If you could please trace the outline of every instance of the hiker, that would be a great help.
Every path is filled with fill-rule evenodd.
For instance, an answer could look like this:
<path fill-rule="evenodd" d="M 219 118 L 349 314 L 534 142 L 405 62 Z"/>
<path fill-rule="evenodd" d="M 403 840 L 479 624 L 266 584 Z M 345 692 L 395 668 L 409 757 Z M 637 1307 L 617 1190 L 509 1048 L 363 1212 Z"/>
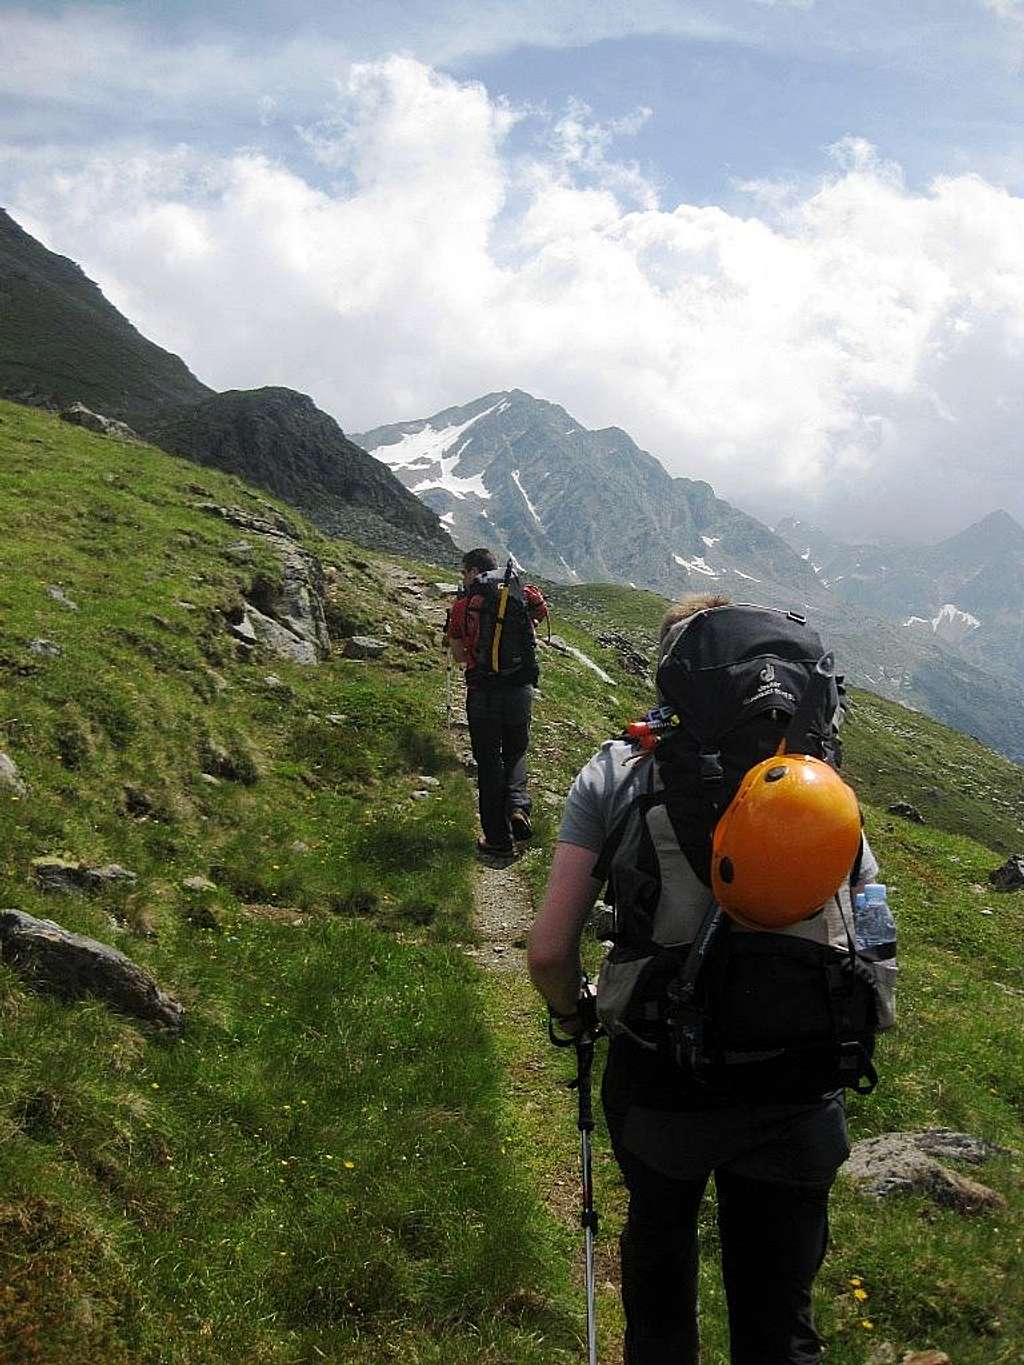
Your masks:
<path fill-rule="evenodd" d="M 702 1080 L 672 1056 L 669 994 L 651 985 L 665 945 L 676 940 L 663 926 L 674 919 L 687 946 L 674 959 L 676 969 L 717 909 L 711 887 L 710 830 L 696 818 L 715 759 L 727 766 L 727 745 L 712 753 L 685 729 L 690 711 L 671 729 L 663 763 L 628 738 L 607 742 L 579 773 L 568 795 L 546 895 L 529 937 L 528 969 L 557 1029 L 571 1036 L 582 1028 L 580 939 L 584 925 L 604 882 L 610 837 L 625 840 L 624 815 L 634 807 L 645 822 L 661 879 L 647 902 L 647 952 L 617 935 L 597 989 L 597 1011 L 610 1037 L 601 1097 L 615 1156 L 629 1193 L 628 1214 L 620 1241 L 626 1365 L 696 1365 L 699 1360 L 697 1220 L 707 1181 L 714 1174 L 732 1365 L 809 1365 L 820 1360 L 821 1344 L 812 1319 L 810 1290 L 827 1248 L 829 1187 L 849 1152 L 842 1085 L 857 1085 L 865 1068 L 873 1078 L 869 1046 L 853 1062 L 857 1077 L 815 1071 L 811 1053 L 776 1054 L 776 1062 L 758 1063 L 758 1051 L 728 1054 L 744 1081 Z M 767 761 L 766 785 L 788 766 L 774 758 L 796 695 L 782 663 L 757 660 L 745 723 L 765 732 L 761 752 L 740 766 Z M 733 607 L 725 596 L 705 595 L 680 599 L 661 623 L 658 682 L 663 702 L 681 637 L 697 620 L 724 628 L 730 611 L 748 629 L 772 609 Z M 770 974 L 779 964 L 753 952 L 779 943 L 806 958 L 810 941 L 842 932 L 843 921 L 829 906 L 812 916 L 774 934 L 753 932 L 762 925 L 727 923 L 729 952 Z M 878 867 L 861 834 L 856 800 L 830 767 L 827 775 L 853 799 L 854 825 L 831 880 L 841 912 L 851 916 L 850 849 L 859 846 L 857 884 L 874 878 Z M 628 889 L 639 885 L 635 860 L 618 884 L 617 929 L 630 907 Z M 688 755 L 690 779 L 674 779 L 669 755 Z M 735 869 L 715 860 L 716 895 Z M 807 869 L 811 896 L 832 897 L 815 886 L 821 867 Z M 786 714 L 768 704 L 790 688 Z M 805 872 L 788 868 L 786 882 L 799 888 Z M 699 687 L 699 669 L 687 667 L 687 686 Z M 838 713 L 836 689 L 827 716 L 830 730 Z M 637 801 L 638 787 L 651 793 L 648 806 Z M 803 622 L 796 614 L 775 613 L 787 623 Z M 756 1100 L 735 1097 L 745 1084 Z M 831 1047 L 829 1068 L 844 1051 Z M 781 792 L 784 781 L 762 789 Z"/>
<path fill-rule="evenodd" d="M 527 783 L 527 755 L 534 688 L 540 676 L 536 660 L 535 624 L 547 616 L 547 606 L 541 593 L 532 585 L 522 584 L 511 557 L 504 571 L 499 571 L 492 551 L 478 547 L 462 555 L 462 588 L 449 613 L 446 638 L 456 661 L 465 667 L 467 720 L 477 772 L 479 816 L 483 835 L 477 841 L 477 856 L 497 866 L 512 861 L 517 848 L 532 838 L 531 803 Z"/>

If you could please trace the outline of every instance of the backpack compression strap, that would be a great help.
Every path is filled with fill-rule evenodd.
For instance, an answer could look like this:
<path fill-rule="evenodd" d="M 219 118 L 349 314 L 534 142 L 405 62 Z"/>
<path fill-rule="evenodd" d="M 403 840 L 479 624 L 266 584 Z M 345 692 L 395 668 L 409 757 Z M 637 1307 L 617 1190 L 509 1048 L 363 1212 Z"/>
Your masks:
<path fill-rule="evenodd" d="M 835 677 L 835 661 L 833 652 L 828 652 L 819 658 L 788 725 L 784 739 L 784 753 L 807 754 L 817 757 L 822 755 L 826 736 L 819 734 L 816 727 L 824 710 L 834 711 L 838 703 L 838 692 Z"/>
<path fill-rule="evenodd" d="M 500 644 L 509 596 L 509 586 L 512 570 L 512 558 L 508 559 L 499 595 L 495 627 L 492 640 L 491 651 L 491 669 L 494 674 L 499 673 Z"/>
<path fill-rule="evenodd" d="M 499 673 L 499 666 L 500 644 L 509 593 L 508 585 L 504 583 L 499 591 L 499 599 L 496 620 L 491 649 L 491 668 L 494 673 Z"/>
<path fill-rule="evenodd" d="M 702 1066 L 706 1061 L 705 1012 L 699 1003 L 698 986 L 704 969 L 722 935 L 729 930 L 729 922 L 716 902 L 711 904 L 678 973 L 668 986 L 665 1016 L 669 1032 L 670 1044 L 676 1063 L 699 1079 Z"/>

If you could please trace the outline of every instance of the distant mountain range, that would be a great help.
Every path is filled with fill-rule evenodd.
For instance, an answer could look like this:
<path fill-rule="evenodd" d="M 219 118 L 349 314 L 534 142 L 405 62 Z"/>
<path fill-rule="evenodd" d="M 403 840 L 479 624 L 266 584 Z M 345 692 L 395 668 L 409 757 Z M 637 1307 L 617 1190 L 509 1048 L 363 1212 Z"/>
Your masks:
<path fill-rule="evenodd" d="M 179 358 L 148 341 L 115 309 L 75 263 L 46 249 L 0 208 L 0 396 L 37 406 L 60 408 L 77 401 L 106 416 L 122 420 L 157 445 L 202 464 L 229 470 L 294 503 L 326 532 L 365 540 L 389 551 L 455 563 L 457 550 L 436 516 L 383 467 L 345 437 L 337 423 L 304 395 L 280 387 L 218 394 L 199 381 Z"/>
<path fill-rule="evenodd" d="M 446 409 L 432 417 L 378 428 L 352 436 L 436 511 L 460 545 L 490 545 L 503 555 L 509 552 L 535 572 L 556 580 L 624 582 L 672 595 L 688 589 L 717 590 L 787 605 L 822 595 L 817 575 L 790 545 L 758 521 L 716 497 L 709 483 L 670 477 L 661 464 L 618 428 L 589 431 L 559 406 L 516 390 L 490 394 L 463 407 Z"/>
<path fill-rule="evenodd" d="M 434 510 L 461 545 L 484 544 L 557 581 L 621 581 L 673 596 L 683 591 L 711 591 L 808 612 L 834 647 L 853 682 L 932 714 L 1006 752 L 1024 759 L 1024 530 L 1007 513 L 997 513 L 935 548 L 848 546 L 811 525 L 787 519 L 774 531 L 717 497 L 709 484 L 671 476 L 619 428 L 589 431 L 559 406 L 515 390 L 485 395 L 470 404 L 352 435 Z"/>
<path fill-rule="evenodd" d="M 54 409 L 75 401 L 128 423 L 156 444 L 196 462 L 228 470 L 289 500 L 325 531 L 394 552 L 452 565 L 461 546 L 486 544 L 527 564 L 533 575 L 566 582 L 607 581 L 631 584 L 673 596 L 685 590 L 708 590 L 808 612 L 836 649 L 852 680 L 927 712 L 1019 759 L 1024 759 L 1024 529 L 1002 512 L 929 549 L 850 546 L 805 523 L 786 521 L 774 531 L 716 496 L 708 483 L 673 477 L 620 428 L 589 431 L 562 408 L 513 388 L 428 417 L 382 426 L 350 438 L 306 396 L 280 386 L 215 394 L 177 357 L 150 342 L 114 309 L 76 264 L 45 249 L 0 209 L 0 396 Z"/>
<path fill-rule="evenodd" d="M 839 599 L 895 620 L 916 637 L 934 637 L 956 648 L 976 664 L 1018 680 L 1024 679 L 1024 528 L 1004 511 L 996 511 L 954 536 L 930 546 L 878 546 L 842 544 L 815 526 L 789 518 L 776 530 L 810 564 L 822 584 Z"/>

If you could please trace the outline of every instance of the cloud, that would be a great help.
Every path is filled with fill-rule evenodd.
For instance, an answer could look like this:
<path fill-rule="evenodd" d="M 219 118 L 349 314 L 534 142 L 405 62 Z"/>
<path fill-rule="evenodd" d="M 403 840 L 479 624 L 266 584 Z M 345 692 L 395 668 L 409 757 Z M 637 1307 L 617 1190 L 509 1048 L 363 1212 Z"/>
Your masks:
<path fill-rule="evenodd" d="M 222 156 L 183 145 L 167 151 L 125 142 L 82 160 L 56 147 L 0 155 L 13 215 L 54 249 L 74 257 L 146 334 L 180 352 L 202 379 L 220 388 L 282 383 L 309 392 L 352 431 L 429 412 L 513 385 L 563 404 L 588 426 L 621 425 L 677 474 L 708 479 L 731 501 L 768 518 L 791 509 L 831 521 L 841 530 L 947 532 L 1000 504 L 1024 518 L 1019 476 L 1020 372 L 1024 349 L 1024 201 L 974 175 L 946 177 L 918 192 L 862 138 L 837 143 L 815 186 L 752 184 L 745 212 L 671 202 L 617 150 L 645 117 L 605 124 L 575 101 L 556 116 L 509 108 L 476 82 L 458 81 L 406 56 L 352 66 L 331 108 L 305 130 L 328 180 L 315 183 L 272 157 L 243 149 Z"/>

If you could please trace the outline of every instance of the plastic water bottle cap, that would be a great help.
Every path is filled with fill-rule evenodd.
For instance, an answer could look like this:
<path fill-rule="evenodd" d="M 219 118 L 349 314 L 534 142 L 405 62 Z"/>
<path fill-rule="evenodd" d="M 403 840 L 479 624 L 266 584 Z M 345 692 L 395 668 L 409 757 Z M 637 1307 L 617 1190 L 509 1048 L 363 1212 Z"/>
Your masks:
<path fill-rule="evenodd" d="M 868 883 L 865 887 L 865 894 L 867 902 L 872 903 L 886 902 L 886 885 L 881 883 Z"/>

